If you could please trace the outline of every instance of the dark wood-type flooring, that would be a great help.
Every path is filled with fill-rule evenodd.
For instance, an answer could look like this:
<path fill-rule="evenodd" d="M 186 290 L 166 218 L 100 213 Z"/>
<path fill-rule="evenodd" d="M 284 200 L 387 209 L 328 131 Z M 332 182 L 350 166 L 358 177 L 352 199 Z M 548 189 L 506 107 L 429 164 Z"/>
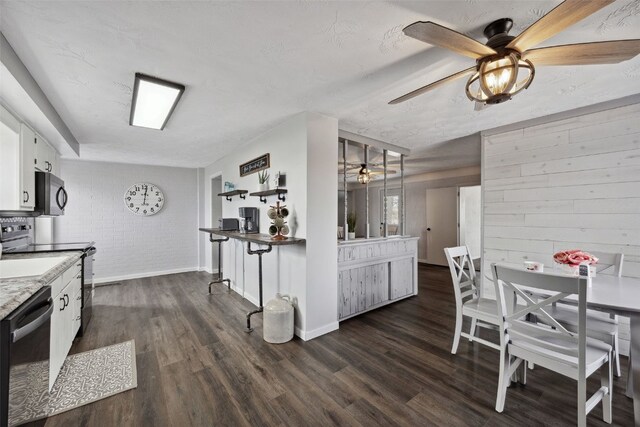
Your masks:
<path fill-rule="evenodd" d="M 138 388 L 47 419 L 46 426 L 257 426 L 364 425 L 458 426 L 576 425 L 576 385 L 574 381 L 538 367 L 529 373 L 527 386 L 513 386 L 508 391 L 504 414 L 494 411 L 498 363 L 498 352 L 463 339 L 456 355 L 450 354 L 455 308 L 449 271 L 439 267 L 419 266 L 419 295 L 341 323 L 340 330 L 307 342 L 297 339 L 282 345 L 271 345 L 262 340 L 261 315 L 254 316 L 255 331 L 248 335 L 243 330 L 245 312 L 253 306 L 234 293 L 228 294 L 222 285 L 216 285 L 214 295 L 207 294 L 208 273 L 187 273 L 127 281 L 117 285 L 97 288 L 94 302 L 94 316 L 87 335 L 75 343 L 72 353 L 136 339 Z M 632 401 L 624 396 L 626 361 L 624 357 L 624 377 L 614 381 L 614 425 L 633 425 Z M 604 425 L 599 405 L 588 418 L 589 425 Z M 598 374 L 589 383 L 589 391 L 599 388 Z"/>

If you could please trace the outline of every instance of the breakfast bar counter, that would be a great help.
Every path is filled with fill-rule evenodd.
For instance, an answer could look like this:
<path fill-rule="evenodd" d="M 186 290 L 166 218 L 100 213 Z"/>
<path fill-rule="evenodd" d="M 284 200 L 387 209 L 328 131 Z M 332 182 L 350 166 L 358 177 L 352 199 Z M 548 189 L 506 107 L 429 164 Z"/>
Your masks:
<path fill-rule="evenodd" d="M 221 230 L 217 228 L 199 228 L 200 231 L 209 233 L 211 243 L 218 243 L 219 247 L 218 254 L 219 254 L 218 263 L 219 268 L 218 277 L 209 283 L 209 293 L 211 293 L 211 285 L 217 283 L 222 283 L 227 282 L 230 290 L 230 280 L 224 277 L 220 257 L 221 251 L 220 245 L 230 239 L 234 239 L 247 242 L 247 254 L 252 255 L 258 255 L 258 276 L 259 298 L 259 306 L 257 309 L 247 313 L 246 320 L 246 332 L 251 332 L 251 315 L 263 312 L 263 289 L 262 266 L 262 255 L 272 251 L 272 246 L 280 246 L 300 244 L 305 243 L 305 239 L 289 237 L 282 240 L 273 240 L 269 235 L 254 233 L 243 233 L 236 231 Z M 251 249 L 251 243 L 267 246 L 265 249 Z M 223 238 L 215 238 L 213 235 L 222 236 Z"/>
<path fill-rule="evenodd" d="M 289 237 L 285 240 L 272 240 L 271 236 L 265 234 L 251 233 L 242 233 L 238 231 L 231 231 L 221 230 L 217 228 L 199 228 L 200 231 L 208 233 L 244 241 L 261 245 L 278 246 L 299 244 L 305 242 L 305 239 Z"/>

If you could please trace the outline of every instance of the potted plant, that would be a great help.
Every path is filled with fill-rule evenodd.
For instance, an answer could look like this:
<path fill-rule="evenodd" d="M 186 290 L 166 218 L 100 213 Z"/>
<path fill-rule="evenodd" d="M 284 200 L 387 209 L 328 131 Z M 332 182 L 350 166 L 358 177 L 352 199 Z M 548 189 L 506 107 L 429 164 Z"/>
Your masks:
<path fill-rule="evenodd" d="M 357 216 L 355 212 L 352 212 L 347 215 L 348 239 L 355 239 L 355 231 L 357 220 Z"/>
<path fill-rule="evenodd" d="M 269 190 L 269 184 L 268 179 L 269 181 L 269 175 L 266 170 L 263 171 L 258 173 L 259 184 L 258 187 L 258 191 L 265 191 Z"/>

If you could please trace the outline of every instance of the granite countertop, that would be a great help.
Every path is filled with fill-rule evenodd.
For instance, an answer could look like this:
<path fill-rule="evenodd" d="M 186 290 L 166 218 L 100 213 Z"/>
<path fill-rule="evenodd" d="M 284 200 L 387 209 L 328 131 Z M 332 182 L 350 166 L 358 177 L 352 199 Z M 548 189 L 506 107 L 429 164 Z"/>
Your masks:
<path fill-rule="evenodd" d="M 65 257 L 67 258 L 50 269 L 40 276 L 25 276 L 0 279 L 0 319 L 4 318 L 43 287 L 49 283 L 75 263 L 84 253 L 80 251 L 70 251 L 66 252 L 29 253 L 19 254 L 4 253 L 1 260 L 8 259 L 42 258 L 55 257 Z"/>
<path fill-rule="evenodd" d="M 305 242 L 305 239 L 289 237 L 285 240 L 272 240 L 271 236 L 263 234 L 253 233 L 243 233 L 236 231 L 225 231 L 214 228 L 199 228 L 199 230 L 207 233 L 214 234 L 231 238 L 258 244 L 265 245 L 279 246 L 286 245 L 293 245 Z"/>

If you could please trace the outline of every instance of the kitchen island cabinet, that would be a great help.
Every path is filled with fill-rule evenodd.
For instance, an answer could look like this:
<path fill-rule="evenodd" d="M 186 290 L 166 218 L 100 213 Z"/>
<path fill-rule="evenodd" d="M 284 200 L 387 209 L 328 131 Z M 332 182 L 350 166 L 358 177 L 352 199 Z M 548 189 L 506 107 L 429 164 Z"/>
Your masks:
<path fill-rule="evenodd" d="M 391 238 L 369 239 L 358 239 L 338 243 L 338 320 L 344 320 L 359 314 L 411 296 L 417 295 L 418 290 L 417 281 L 417 237 L 400 236 Z"/>

